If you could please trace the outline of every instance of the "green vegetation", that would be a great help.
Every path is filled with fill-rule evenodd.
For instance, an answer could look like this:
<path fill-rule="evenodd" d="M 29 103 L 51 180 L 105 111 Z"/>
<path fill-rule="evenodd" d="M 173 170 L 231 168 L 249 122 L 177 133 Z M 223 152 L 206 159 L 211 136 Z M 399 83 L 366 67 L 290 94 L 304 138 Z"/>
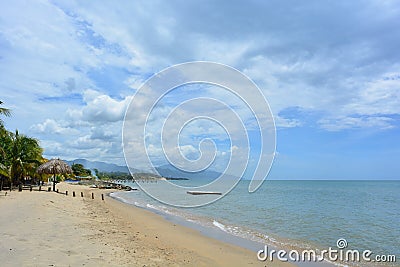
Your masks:
<path fill-rule="evenodd" d="M 11 116 L 11 111 L 9 109 L 2 107 L 1 106 L 3 103 L 4 102 L 0 101 L 0 115 L 8 117 Z M 0 117 L 0 125 L 3 126 L 3 120 L 2 122 L 1 116 Z"/>
<path fill-rule="evenodd" d="M 132 178 L 132 176 L 130 174 L 122 172 L 100 172 L 96 169 L 94 169 L 96 175 L 99 179 L 104 180 L 131 180 Z"/>
<path fill-rule="evenodd" d="M 37 180 L 41 178 L 36 172 L 36 168 L 46 160 L 42 156 L 43 149 L 40 146 L 38 140 L 19 133 L 17 129 L 14 133 L 9 131 L 5 128 L 2 120 L 0 118 L 0 175 L 1 181 L 0 188 L 1 190 L 4 184 L 19 185 L 23 183 L 27 179 Z M 2 107 L 0 107 L 0 116 L 10 116 L 11 114 L 10 110 Z M 0 101 L 0 105 L 2 105 L 3 101 Z"/>
<path fill-rule="evenodd" d="M 83 165 L 81 164 L 73 164 L 71 167 L 73 171 L 73 174 L 76 176 L 83 176 L 81 177 L 91 176 L 91 171 L 89 169 L 85 169 Z"/>

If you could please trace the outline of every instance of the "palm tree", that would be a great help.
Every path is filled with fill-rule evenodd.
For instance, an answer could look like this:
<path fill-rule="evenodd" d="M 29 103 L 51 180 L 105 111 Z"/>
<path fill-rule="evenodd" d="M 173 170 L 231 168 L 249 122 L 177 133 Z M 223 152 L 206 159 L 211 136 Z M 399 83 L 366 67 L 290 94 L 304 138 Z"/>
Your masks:
<path fill-rule="evenodd" d="M 0 190 L 2 190 L 3 180 L 5 178 L 10 178 L 11 187 L 13 183 L 21 184 L 22 178 L 29 174 L 32 178 L 36 173 L 36 169 L 43 159 L 42 154 L 43 151 L 39 144 L 38 140 L 19 134 L 18 129 L 14 134 L 11 132 L 6 130 L 0 117 L 0 177 L 1 179 Z M 0 115 L 7 116 L 11 116 L 11 111 L 8 109 L 0 106 Z M 0 101 L 0 105 L 2 105 L 3 101 Z"/>
<path fill-rule="evenodd" d="M 0 142 L 1 140 L 0 147 L 0 171 L 4 169 L 4 160 L 6 153 L 4 149 L 5 149 L 5 141 L 7 141 L 3 138 L 7 137 L 8 133 L 8 132 L 4 127 L 2 120 L 0 116 Z M 3 108 L 0 106 L 0 115 L 9 116 L 11 116 L 11 112 L 9 109 L 5 108 Z M 4 102 L 0 101 L 0 105 L 2 105 L 3 103 Z"/>
<path fill-rule="evenodd" d="M 5 129 L 3 125 L 0 124 L 0 176 L 1 180 L 0 185 L 0 192 L 3 188 L 4 178 L 5 178 L 9 179 L 10 175 L 10 162 L 8 156 L 12 143 L 11 133 Z"/>
<path fill-rule="evenodd" d="M 6 116 L 7 117 L 11 116 L 11 111 L 9 109 L 5 108 L 4 108 L 0 106 L 0 115 Z M 3 125 L 3 122 L 1 118 L 0 119 L 0 125 Z M 4 104 L 2 103 L 4 102 L 0 101 L 0 105 Z"/>
<path fill-rule="evenodd" d="M 41 163 L 43 150 L 39 145 L 38 140 L 19 134 L 18 129 L 14 135 L 13 133 L 12 140 L 12 145 L 11 150 L 9 155 L 10 163 L 10 176 L 12 180 L 11 183 L 22 184 L 22 178 L 29 173 L 32 169 L 37 167 Z"/>
<path fill-rule="evenodd" d="M 0 176 L 1 180 L 0 185 L 0 191 L 4 190 L 3 189 L 3 183 L 4 177 L 9 178 L 9 173 L 8 169 L 4 164 L 0 163 Z"/>

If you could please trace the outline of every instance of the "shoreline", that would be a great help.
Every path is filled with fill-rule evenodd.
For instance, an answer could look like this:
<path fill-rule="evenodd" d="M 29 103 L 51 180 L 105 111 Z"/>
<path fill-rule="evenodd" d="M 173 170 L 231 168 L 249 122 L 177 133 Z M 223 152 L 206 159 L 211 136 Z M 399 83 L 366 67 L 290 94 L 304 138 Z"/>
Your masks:
<path fill-rule="evenodd" d="M 69 191 L 68 196 L 51 192 L 26 191 L 20 192 L 13 191 L 6 196 L 0 196 L 0 211 L 2 215 L 0 220 L 2 241 L 0 248 L 0 260 L 7 266 L 70 266 L 200 266 L 265 266 L 266 262 L 259 262 L 254 252 L 204 235 L 198 231 L 167 220 L 160 215 L 151 212 L 122 202 L 107 196 L 103 202 L 100 195 L 112 192 L 108 190 L 94 189 L 84 186 L 61 183 L 56 186 L 62 192 Z M 293 266 L 289 263 L 276 262 L 268 262 L 268 266 Z M 75 199 L 71 194 L 72 190 L 77 192 Z M 91 199 L 92 191 L 95 195 L 95 199 Z M 78 192 L 85 193 L 82 198 Z"/>
<path fill-rule="evenodd" d="M 150 207 L 138 205 L 127 202 L 124 198 L 119 196 L 119 193 L 130 193 L 117 191 L 108 193 L 107 196 L 125 205 L 143 210 L 162 217 L 162 218 L 170 223 L 176 224 L 195 230 L 203 236 L 228 244 L 239 247 L 252 252 L 255 258 L 259 250 L 264 248 L 265 245 L 268 245 L 269 250 L 273 250 L 277 251 L 282 250 L 288 251 L 291 249 L 299 250 L 299 248 L 291 247 L 280 247 L 273 244 L 267 244 L 229 233 L 217 227 L 216 228 L 197 223 L 191 219 L 189 220 L 183 216 L 175 213 L 168 212 Z M 295 262 L 290 260 L 285 263 L 291 264 L 291 266 L 307 267 L 322 266 L 328 267 L 337 266 L 345 266 L 340 263 L 335 263 L 327 261 L 319 262 L 308 261 L 304 262 L 299 261 Z M 262 266 L 269 265 L 273 266 L 278 261 L 275 255 L 275 261 L 272 262 L 268 260 L 264 261 L 258 261 L 258 263 L 265 264 Z M 113 196 L 114 192 L 117 195 Z M 214 222 L 219 222 L 214 219 Z"/>
<path fill-rule="evenodd" d="M 261 245 L 257 249 L 263 248 L 263 243 L 267 244 L 270 250 L 274 247 L 289 251 L 305 252 L 310 249 L 316 251 L 317 256 L 322 251 L 331 248 L 339 251 L 356 250 L 360 253 L 366 250 L 372 250 L 375 255 L 396 255 L 397 248 L 386 232 L 374 227 L 370 231 L 381 234 L 372 237 L 373 243 L 368 243 L 368 238 L 364 234 L 365 225 L 373 218 L 382 220 L 378 225 L 386 227 L 381 229 L 390 229 L 395 232 L 396 228 L 389 224 L 390 220 L 396 219 L 396 211 L 384 216 L 385 212 L 370 210 L 363 210 L 363 203 L 370 201 L 370 197 L 380 197 L 379 192 L 370 190 L 370 182 L 357 182 L 345 186 L 339 181 L 335 181 L 335 186 L 330 186 L 324 182 L 311 183 L 293 182 L 288 183 L 284 182 L 277 184 L 272 183 L 260 193 L 270 195 L 266 198 L 256 197 L 249 201 L 241 199 L 241 190 L 246 189 L 247 184 L 243 183 L 234 191 L 214 207 L 210 205 L 197 209 L 181 209 L 158 202 L 143 192 L 118 192 L 112 195 L 118 196 L 120 200 L 131 205 L 159 214 L 167 219 L 175 217 L 181 218 L 184 225 L 197 230 L 199 227 L 208 228 L 205 232 L 206 236 L 209 229 L 218 229 L 231 235 L 243 237 L 247 240 L 253 240 Z M 325 255 L 324 265 L 335 266 L 378 266 L 373 260 L 352 260 L 340 259 Z M 389 211 L 391 206 L 385 206 L 396 202 L 396 194 L 399 183 L 379 183 L 385 193 L 386 199 L 395 201 L 390 201 L 375 199 L 380 207 L 386 207 Z M 350 246 L 346 249 L 340 249 L 338 244 L 338 237 L 349 240 Z M 379 264 L 379 266 L 398 266 L 398 260 Z M 313 264 L 308 261 L 303 263 L 297 260 L 294 264 L 298 266 L 309 266 Z M 336 201 L 337 189 L 343 190 L 343 197 Z M 280 233 L 287 233 L 282 237 L 276 234 L 270 229 L 285 230 Z M 227 238 L 214 235 L 210 237 L 231 243 Z M 335 218 L 349 218 L 345 223 L 346 227 L 341 227 L 343 220 L 335 220 Z M 294 205 L 280 205 L 284 196 L 285 201 Z M 304 194 L 289 194 L 298 190 Z M 350 207 L 347 200 L 355 199 Z M 238 204 L 237 209 L 232 208 L 232 203 Z M 263 201 L 271 201 L 264 206 Z M 237 245 L 248 248 L 241 243 Z M 318 199 L 324 200 L 318 203 Z M 262 213 L 266 215 L 257 216 Z M 285 231 L 287 225 L 289 230 Z"/>

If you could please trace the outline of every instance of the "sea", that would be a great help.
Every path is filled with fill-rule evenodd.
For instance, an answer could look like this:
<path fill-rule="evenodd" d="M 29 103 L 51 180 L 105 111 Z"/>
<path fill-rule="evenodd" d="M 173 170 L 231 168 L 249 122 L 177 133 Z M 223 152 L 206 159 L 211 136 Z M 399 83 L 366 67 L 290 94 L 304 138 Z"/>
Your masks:
<path fill-rule="evenodd" d="M 204 206 L 192 208 L 178 208 L 161 203 L 144 193 L 136 183 L 127 183 L 130 187 L 138 188 L 138 191 L 118 192 L 112 193 L 111 196 L 126 203 L 150 210 L 159 214 L 198 226 L 211 232 L 221 232 L 251 243 L 238 242 L 244 244 L 254 244 L 248 249 L 262 248 L 262 244 L 270 245 L 277 248 L 294 249 L 302 250 L 307 249 L 323 250 L 330 247 L 337 248 L 338 239 L 345 240 L 347 249 L 363 251 L 368 250 L 372 251 L 374 255 L 397 255 L 397 260 L 393 265 L 398 266 L 400 259 L 400 181 L 356 181 L 298 180 L 288 181 L 266 180 L 260 188 L 254 193 L 247 193 L 249 181 L 241 180 L 232 191 L 222 198 L 215 202 Z M 198 181 L 172 181 L 179 185 L 196 186 Z M 195 198 L 200 196 L 188 196 Z"/>

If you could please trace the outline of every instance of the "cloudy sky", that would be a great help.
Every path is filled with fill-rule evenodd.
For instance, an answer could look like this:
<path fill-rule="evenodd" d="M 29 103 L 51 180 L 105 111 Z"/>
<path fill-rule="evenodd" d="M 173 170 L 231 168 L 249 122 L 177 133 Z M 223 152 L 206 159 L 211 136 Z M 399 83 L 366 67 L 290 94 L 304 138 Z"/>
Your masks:
<path fill-rule="evenodd" d="M 13 113 L 12 118 L 4 119 L 7 129 L 17 130 L 39 139 L 47 157 L 58 157 L 68 159 L 82 158 L 124 164 L 121 140 L 122 122 L 130 100 L 142 83 L 154 74 L 174 64 L 197 60 L 218 62 L 232 66 L 250 77 L 262 91 L 269 102 L 277 128 L 277 153 L 270 177 L 278 179 L 398 179 L 400 171 L 400 66 L 400 5 L 398 1 L 144 1 L 16 1 L 0 4 L 0 98 Z M 227 99 L 222 91 L 207 87 L 176 90 L 158 109 L 167 112 L 177 102 L 187 99 L 187 95 L 210 95 Z M 196 155 L 197 144 L 190 144 L 206 133 L 214 134 L 219 131 L 213 123 L 202 123 L 191 125 L 182 144 L 183 153 Z M 217 156 L 226 156 L 231 149 L 226 142 L 217 142 Z M 149 142 L 148 147 L 157 156 L 160 150 Z M 257 153 L 257 141 L 252 148 Z M 137 168 L 141 168 L 139 159 Z"/>

